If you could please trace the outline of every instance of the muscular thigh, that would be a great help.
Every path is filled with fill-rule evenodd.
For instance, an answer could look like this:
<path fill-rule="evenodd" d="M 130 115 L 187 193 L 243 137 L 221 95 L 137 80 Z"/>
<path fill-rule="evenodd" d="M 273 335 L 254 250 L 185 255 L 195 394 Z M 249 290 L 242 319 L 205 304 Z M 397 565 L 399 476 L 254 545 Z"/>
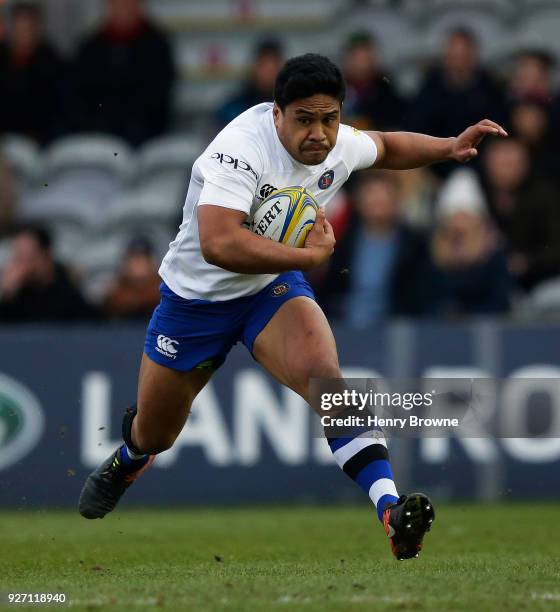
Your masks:
<path fill-rule="evenodd" d="M 173 441 L 182 429 L 186 421 L 193 400 L 211 377 L 212 371 L 207 369 L 197 369 L 187 372 L 180 372 L 157 364 L 144 354 L 142 358 L 139 377 L 137 404 L 137 416 L 134 420 L 134 431 L 137 437 L 142 438 L 137 440 L 137 445 L 141 448 L 163 440 Z"/>
<path fill-rule="evenodd" d="M 307 400 L 308 396 L 308 385 L 310 378 L 325 378 L 340 377 L 336 345 L 329 323 L 318 304 L 308 297 L 297 297 L 284 303 L 257 337 L 253 346 L 253 354 L 257 361 L 278 380 L 298 393 Z"/>

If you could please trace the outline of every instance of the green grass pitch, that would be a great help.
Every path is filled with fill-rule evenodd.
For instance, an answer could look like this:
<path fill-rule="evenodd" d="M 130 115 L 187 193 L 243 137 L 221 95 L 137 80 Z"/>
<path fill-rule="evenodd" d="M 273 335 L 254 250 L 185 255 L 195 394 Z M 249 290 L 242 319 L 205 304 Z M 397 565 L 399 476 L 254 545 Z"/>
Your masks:
<path fill-rule="evenodd" d="M 73 512 L 0 512 L 0 592 L 3 598 L 2 609 L 41 609 L 6 604 L 7 592 L 65 592 L 73 610 L 215 610 L 264 611 L 387 610 L 556 610 L 560 608 L 560 530 L 557 504 L 440 505 L 433 531 L 427 535 L 420 559 L 398 562 L 392 558 L 385 535 L 366 502 L 363 507 L 287 507 L 232 509 L 200 509 L 135 511 L 119 509 L 103 520 L 86 521 Z"/>

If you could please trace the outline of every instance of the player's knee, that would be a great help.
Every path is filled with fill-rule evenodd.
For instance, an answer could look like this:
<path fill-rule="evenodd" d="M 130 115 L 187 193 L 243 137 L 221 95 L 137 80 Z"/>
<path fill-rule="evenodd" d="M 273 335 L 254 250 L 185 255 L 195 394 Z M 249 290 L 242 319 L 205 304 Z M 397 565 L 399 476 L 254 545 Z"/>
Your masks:
<path fill-rule="evenodd" d="M 301 371 L 301 382 L 307 387 L 311 379 L 322 379 L 341 378 L 342 376 L 338 362 L 337 357 L 325 356 L 313 356 L 306 360 Z"/>

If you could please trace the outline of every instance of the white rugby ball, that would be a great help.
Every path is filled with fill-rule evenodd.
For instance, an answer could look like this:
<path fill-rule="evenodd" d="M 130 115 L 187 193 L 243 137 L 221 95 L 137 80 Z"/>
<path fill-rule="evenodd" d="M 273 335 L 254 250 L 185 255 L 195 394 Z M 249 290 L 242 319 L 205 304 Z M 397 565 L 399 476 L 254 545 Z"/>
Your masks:
<path fill-rule="evenodd" d="M 313 196 L 301 186 L 283 188 L 274 192 L 265 199 L 258 207 L 254 213 L 249 228 L 256 234 L 287 245 L 297 247 L 303 247 L 307 236 L 315 221 L 318 208 L 318 204 Z"/>

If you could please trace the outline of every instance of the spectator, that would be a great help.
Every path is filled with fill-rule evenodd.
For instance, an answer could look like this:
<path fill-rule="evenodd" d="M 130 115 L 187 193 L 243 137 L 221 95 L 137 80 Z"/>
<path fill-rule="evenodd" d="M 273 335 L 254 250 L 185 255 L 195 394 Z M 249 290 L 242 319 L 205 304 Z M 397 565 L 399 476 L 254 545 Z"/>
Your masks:
<path fill-rule="evenodd" d="M 534 172 L 545 174 L 552 178 L 557 178 L 557 170 L 560 159 L 554 145 L 559 133 L 557 123 L 558 100 L 554 93 L 552 77 L 553 59 L 546 51 L 526 50 L 517 55 L 508 90 L 508 116 L 510 133 L 518 138 L 529 150 Z"/>
<path fill-rule="evenodd" d="M 94 318 L 94 311 L 85 301 L 81 293 L 71 279 L 69 271 L 62 265 L 55 261 L 52 253 L 51 240 L 47 231 L 39 227 L 29 226 L 20 228 L 14 235 L 12 240 L 10 258 L 0 278 L 0 321 L 9 322 L 31 322 L 74 321 Z"/>
<path fill-rule="evenodd" d="M 121 137 L 134 146 L 160 135 L 168 129 L 171 109 L 171 97 L 175 74 L 170 46 L 165 35 L 144 13 L 140 0 L 106 0 L 107 14 L 101 27 L 83 41 L 78 51 L 74 68 L 75 93 L 76 97 L 73 121 L 75 130 L 106 132 Z"/>
<path fill-rule="evenodd" d="M 524 50 L 517 55 L 515 59 L 515 64 L 511 73 L 511 77 L 508 88 L 508 100 L 515 102 L 517 101 L 529 99 L 546 103 L 551 101 L 553 97 L 552 70 L 554 63 L 552 56 L 547 51 L 533 50 Z"/>
<path fill-rule="evenodd" d="M 1 41 L 5 40 L 6 34 L 6 22 L 4 13 L 0 10 L 0 41 Z"/>
<path fill-rule="evenodd" d="M 5 42 L 0 42 L 0 132 L 12 132 L 27 136 L 42 144 L 47 143 L 61 131 L 57 119 L 60 115 L 60 103 L 61 99 L 59 87 L 63 72 L 63 65 L 54 49 L 44 38 L 42 11 L 37 4 L 30 2 L 18 2 L 11 8 L 9 33 Z"/>
<path fill-rule="evenodd" d="M 509 244 L 510 252 L 509 263 L 511 271 L 525 289 L 530 289 L 541 281 L 558 276 L 560 269 L 560 206 L 558 205 L 560 194 L 557 186 L 542 179 L 536 180 L 531 172 L 528 150 L 517 140 L 510 138 L 502 141 L 494 141 L 488 146 L 484 159 L 484 176 L 490 211 L 496 222 Z"/>
<path fill-rule="evenodd" d="M 221 127 L 225 126 L 241 113 L 254 105 L 264 102 L 270 102 L 273 98 L 273 93 L 276 77 L 283 63 L 283 54 L 281 44 L 274 40 L 264 40 L 258 44 L 254 52 L 254 56 L 248 79 L 240 91 L 225 103 L 217 112 L 217 120 Z"/>
<path fill-rule="evenodd" d="M 465 315 L 499 313 L 509 311 L 510 291 L 511 285 L 505 253 L 499 245 L 487 215 L 483 194 L 476 175 L 471 170 L 461 169 L 451 175 L 440 193 L 437 212 L 438 220 L 431 240 L 430 257 L 421 277 L 424 290 L 422 308 L 425 314 L 453 317 Z"/>
<path fill-rule="evenodd" d="M 436 193 L 440 184 L 428 168 L 415 168 L 417 169 L 404 170 L 398 171 L 397 176 L 399 181 L 401 198 L 401 206 L 405 221 L 412 226 L 422 230 L 426 230 L 431 227 L 433 222 Z"/>
<path fill-rule="evenodd" d="M 403 104 L 399 95 L 393 86 L 390 78 L 380 64 L 380 58 L 378 46 L 369 34 L 364 32 L 352 35 L 345 50 L 343 65 L 343 70 L 347 86 L 347 93 L 343 109 L 344 121 L 359 129 L 391 130 L 400 127 L 402 123 Z"/>
<path fill-rule="evenodd" d="M 345 233 L 338 243 L 324 285 L 318 289 L 318 298 L 329 317 L 338 318 L 356 327 L 365 327 L 389 315 L 415 314 L 418 297 L 417 272 L 425 256 L 425 242 L 422 236 L 403 224 L 399 203 L 398 183 L 394 174 L 388 172 L 374 171 L 361 174 L 356 185 L 353 198 L 354 212 Z"/>
<path fill-rule="evenodd" d="M 520 141 L 526 148 L 530 156 L 532 169 L 535 174 L 547 177 L 551 180 L 557 180 L 560 163 L 560 156 L 555 145 L 556 139 L 551 128 L 551 109 L 547 103 L 528 99 L 523 101 L 519 101 L 510 106 L 509 125 L 509 133 Z"/>
<path fill-rule="evenodd" d="M 125 254 L 117 277 L 108 291 L 104 305 L 104 310 L 110 317 L 128 319 L 146 319 L 150 317 L 160 298 L 159 291 L 161 280 L 158 274 L 158 267 L 153 255 L 150 244 L 141 237 L 132 241 Z"/>
<path fill-rule="evenodd" d="M 448 36 L 445 42 L 441 64 L 430 71 L 426 77 L 416 97 L 412 102 L 408 119 L 411 130 L 446 138 L 461 133 L 465 128 L 486 118 L 499 122 L 503 120 L 503 94 L 489 74 L 479 66 L 477 42 L 473 34 L 465 29 L 455 29 Z M 453 162 L 435 165 L 432 170 L 440 176 L 446 176 L 458 165 Z"/>
<path fill-rule="evenodd" d="M 15 189 L 12 172 L 7 162 L 0 154 L 0 238 L 5 237 L 10 231 L 14 222 L 15 212 Z"/>

